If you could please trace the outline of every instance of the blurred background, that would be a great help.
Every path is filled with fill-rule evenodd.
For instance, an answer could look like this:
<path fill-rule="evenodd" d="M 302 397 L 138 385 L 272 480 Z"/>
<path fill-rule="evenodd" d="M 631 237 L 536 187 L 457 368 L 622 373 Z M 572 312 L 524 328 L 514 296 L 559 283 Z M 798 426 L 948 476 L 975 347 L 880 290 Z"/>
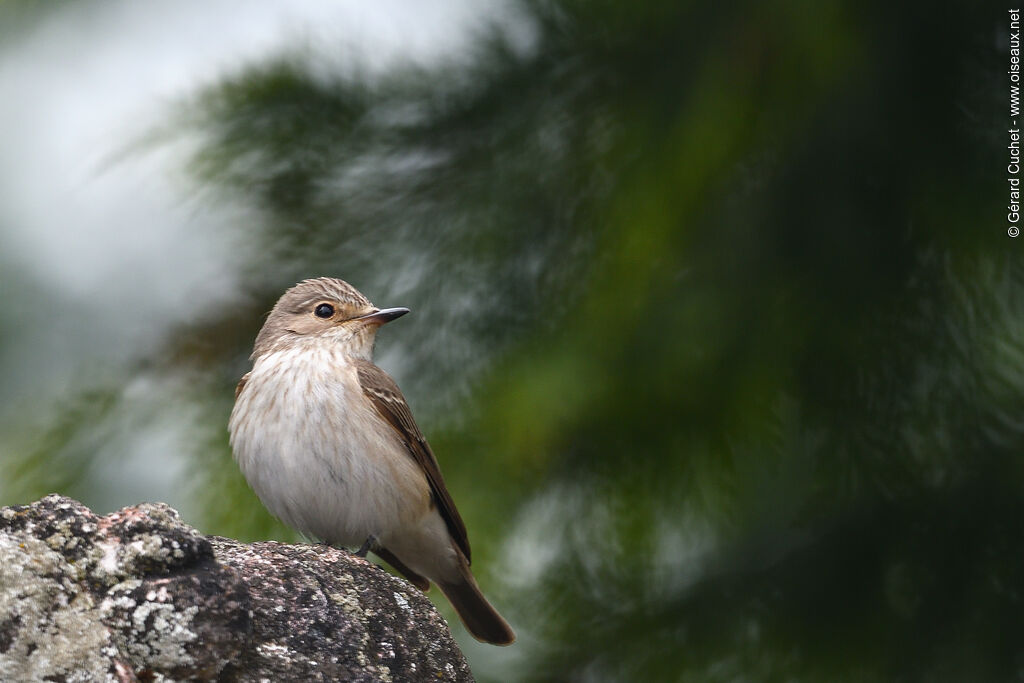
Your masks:
<path fill-rule="evenodd" d="M 225 423 L 255 335 L 276 298 L 297 279 L 342 276 L 380 305 L 414 310 L 378 337 L 377 362 L 397 378 L 435 450 L 470 531 L 479 582 L 520 634 L 511 649 L 477 645 L 439 600 L 481 681 L 1000 681 L 1024 679 L 1024 269 L 1006 229 L 1008 19 L 1005 7 L 966 3 L 502 2 L 204 2 L 101 0 L 43 3 L 6 1 L 0 10 L 0 504 L 25 503 L 56 490 L 102 512 L 145 500 L 165 500 L 201 531 L 246 539 L 299 540 L 266 513 L 231 461 Z"/>

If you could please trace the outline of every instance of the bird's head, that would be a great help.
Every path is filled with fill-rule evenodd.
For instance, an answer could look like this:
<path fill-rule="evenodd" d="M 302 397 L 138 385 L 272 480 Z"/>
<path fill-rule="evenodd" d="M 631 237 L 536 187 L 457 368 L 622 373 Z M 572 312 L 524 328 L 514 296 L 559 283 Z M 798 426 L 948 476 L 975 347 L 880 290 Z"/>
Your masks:
<path fill-rule="evenodd" d="M 285 292 L 274 306 L 256 339 L 252 359 L 254 360 L 265 353 L 317 340 L 339 345 L 340 351 L 359 358 L 370 359 L 376 333 L 380 326 L 409 312 L 407 308 L 378 309 L 360 292 L 343 280 L 323 277 L 302 281 Z"/>

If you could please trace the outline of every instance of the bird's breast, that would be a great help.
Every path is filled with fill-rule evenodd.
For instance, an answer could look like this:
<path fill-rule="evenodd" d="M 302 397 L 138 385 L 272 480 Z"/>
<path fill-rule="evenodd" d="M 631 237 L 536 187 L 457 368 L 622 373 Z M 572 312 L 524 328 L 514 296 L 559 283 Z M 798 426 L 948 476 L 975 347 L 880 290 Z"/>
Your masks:
<path fill-rule="evenodd" d="M 271 512 L 289 525 L 309 535 L 343 545 L 360 545 L 370 533 L 381 537 L 421 516 L 429 507 L 429 484 L 398 436 L 364 396 L 354 367 L 344 356 L 327 349 L 307 347 L 272 352 L 258 358 L 232 412 L 229 426 L 234 454 L 248 482 Z"/>

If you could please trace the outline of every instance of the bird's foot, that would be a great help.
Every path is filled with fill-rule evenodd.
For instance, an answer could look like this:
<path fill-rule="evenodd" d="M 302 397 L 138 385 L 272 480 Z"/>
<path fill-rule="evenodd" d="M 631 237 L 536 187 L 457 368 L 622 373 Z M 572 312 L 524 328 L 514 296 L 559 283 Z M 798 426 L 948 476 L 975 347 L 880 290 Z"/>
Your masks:
<path fill-rule="evenodd" d="M 370 549 L 376 544 L 377 540 L 376 536 L 370 534 L 360 548 L 356 552 L 355 554 L 360 557 L 365 558 Z"/>

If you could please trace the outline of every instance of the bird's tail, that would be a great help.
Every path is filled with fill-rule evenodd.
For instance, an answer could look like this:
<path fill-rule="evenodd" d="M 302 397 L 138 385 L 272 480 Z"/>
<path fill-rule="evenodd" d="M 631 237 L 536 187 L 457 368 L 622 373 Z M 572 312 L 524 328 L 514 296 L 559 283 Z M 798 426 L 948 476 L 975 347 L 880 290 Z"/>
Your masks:
<path fill-rule="evenodd" d="M 478 586 L 467 564 L 463 561 L 460 565 L 460 579 L 455 582 L 439 582 L 438 585 L 452 605 L 470 634 L 480 641 L 497 645 L 508 645 L 514 642 L 517 637 L 507 622 L 487 600 Z"/>

